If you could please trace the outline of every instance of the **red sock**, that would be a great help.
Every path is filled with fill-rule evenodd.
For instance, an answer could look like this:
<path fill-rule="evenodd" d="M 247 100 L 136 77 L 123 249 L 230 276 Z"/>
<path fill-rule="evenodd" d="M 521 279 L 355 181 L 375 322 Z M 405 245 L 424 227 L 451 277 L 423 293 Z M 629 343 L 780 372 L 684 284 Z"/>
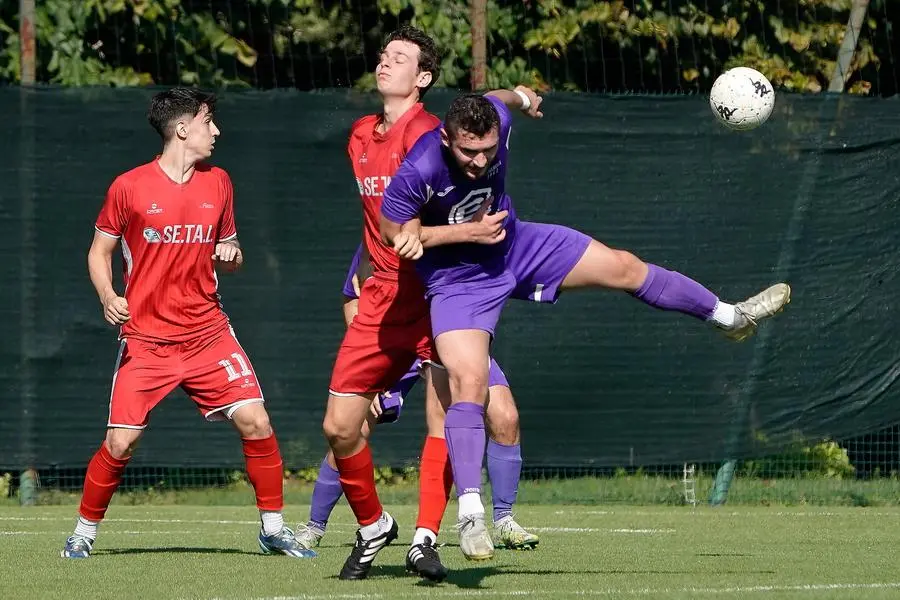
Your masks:
<path fill-rule="evenodd" d="M 435 533 L 439 532 L 441 521 L 447 506 L 453 482 L 452 470 L 445 439 L 436 437 L 428 436 L 425 441 L 420 462 L 420 485 L 418 517 L 416 527 L 429 529 Z"/>
<path fill-rule="evenodd" d="M 344 458 L 336 458 L 337 468 L 339 472 L 341 485 L 347 500 L 356 517 L 359 524 L 365 526 L 374 523 L 381 516 L 383 509 L 376 490 L 374 476 L 374 466 L 370 448 L 367 443 L 363 449 L 354 455 Z"/>
<path fill-rule="evenodd" d="M 283 507 L 283 464 L 277 441 L 274 434 L 267 438 L 261 439 L 242 439 L 248 477 L 255 491 L 258 509 L 268 511 L 281 511 Z"/>
<path fill-rule="evenodd" d="M 121 481 L 122 476 L 130 458 L 118 459 L 112 456 L 104 442 L 95 454 L 88 465 L 79 512 L 82 517 L 90 521 L 98 522 L 103 519 L 108 508 L 110 501 Z"/>

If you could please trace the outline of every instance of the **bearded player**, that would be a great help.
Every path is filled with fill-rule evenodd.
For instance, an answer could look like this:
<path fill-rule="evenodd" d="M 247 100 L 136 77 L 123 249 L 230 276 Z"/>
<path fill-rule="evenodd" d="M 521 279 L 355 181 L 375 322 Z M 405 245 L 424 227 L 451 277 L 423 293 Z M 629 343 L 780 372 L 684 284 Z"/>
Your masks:
<path fill-rule="evenodd" d="M 536 548 L 540 538 L 521 527 L 513 517 L 512 510 L 516 500 L 522 463 L 517 410 L 505 375 L 492 357 L 489 374 L 489 394 L 493 402 L 486 409 L 489 437 L 487 451 L 487 469 L 492 491 L 493 509 L 493 533 L 496 544 L 512 549 L 523 550 Z M 316 548 L 325 534 L 332 511 L 343 494 L 334 462 L 333 453 L 329 452 L 320 465 L 312 496 L 309 521 L 297 527 L 296 538 L 304 548 Z M 399 420 L 404 402 L 420 377 L 423 367 L 420 360 L 416 360 L 407 372 L 390 390 L 377 394 L 362 434 L 367 439 L 374 424 L 394 423 Z M 359 294 L 359 280 L 366 281 L 372 268 L 361 262 L 362 245 L 353 256 L 342 290 L 344 318 L 348 327 L 358 312 Z M 407 565 L 410 571 L 422 574 L 416 566 L 435 547 L 437 531 L 420 522 L 420 526 L 427 531 L 422 542 L 412 545 L 408 552 Z M 439 438 L 443 433 L 444 407 L 431 403 L 425 411 L 430 430 Z M 435 484 L 426 475 L 422 487 L 425 492 L 420 501 L 446 506 L 446 495 L 434 502 L 427 489 Z M 445 457 L 443 471 L 448 478 L 452 475 Z M 441 493 L 449 494 L 450 482 L 441 485 Z M 502 411 L 513 411 L 509 415 Z"/>
<path fill-rule="evenodd" d="M 438 355 L 449 374 L 452 402 L 445 419 L 445 432 L 459 503 L 460 546 L 465 554 L 466 538 L 484 531 L 484 509 L 480 497 L 485 441 L 484 417 L 489 349 L 502 308 L 508 298 L 555 303 L 562 290 L 591 287 L 623 291 L 655 308 L 683 313 L 712 324 L 729 337 L 740 340 L 753 334 L 759 322 L 779 312 L 790 300 L 790 287 L 779 283 L 736 305 L 723 302 L 713 293 L 685 275 L 644 262 L 629 252 L 612 249 L 580 232 L 562 226 L 519 221 L 505 187 L 512 119 L 509 106 L 532 112 L 538 109 L 541 99 L 527 87 L 520 86 L 514 91 L 491 92 L 488 96 L 468 95 L 454 100 L 441 127 L 422 136 L 396 174 L 384 196 L 380 228 L 385 241 L 393 245 L 401 258 L 416 259 L 430 302 L 431 321 Z M 490 244 L 471 243 L 464 229 L 468 222 L 482 218 L 485 214 L 502 216 L 502 226 Z M 459 233 L 433 236 L 431 226 L 448 225 Z"/>
<path fill-rule="evenodd" d="M 398 382 L 417 358 L 426 365 L 426 413 L 429 433 L 422 452 L 420 474 L 420 504 L 416 531 L 407 558 L 407 568 L 427 578 L 441 581 L 447 574 L 433 546 L 452 483 L 443 434 L 443 407 L 450 404 L 446 376 L 432 366 L 433 350 L 430 321 L 423 287 L 412 263 L 400 260 L 395 252 L 382 243 L 378 230 L 381 195 L 416 139 L 439 124 L 438 118 L 426 112 L 420 100 L 436 80 L 439 70 L 439 57 L 432 40 L 416 28 L 404 27 L 389 36 L 376 69 L 377 86 L 384 102 L 384 112 L 357 120 L 352 129 L 348 150 L 363 203 L 364 221 L 363 260 L 370 262 L 374 273 L 361 284 L 358 312 L 348 327 L 334 366 L 323 429 L 333 453 L 342 490 L 360 526 L 354 548 L 339 574 L 342 579 L 365 579 L 377 553 L 398 536 L 398 525 L 382 507 L 375 487 L 372 455 L 362 429 L 378 394 Z M 473 235 L 491 236 L 497 225 L 488 221 L 472 225 Z M 510 394 L 491 403 L 499 415 L 516 415 L 515 409 L 502 406 L 503 400 L 513 401 Z M 438 228 L 432 233 L 439 237 L 446 228 Z"/>
<path fill-rule="evenodd" d="M 254 489 L 262 523 L 257 543 L 264 554 L 279 553 L 294 557 L 315 557 L 315 553 L 301 547 L 283 521 L 283 468 L 279 447 L 263 404 L 264 399 L 251 362 L 238 342 L 218 299 L 216 267 L 232 272 L 244 262 L 235 226 L 232 183 L 225 171 L 202 162 L 211 156 L 219 130 L 213 121 L 216 97 L 193 89 L 176 88 L 154 95 L 147 117 L 164 142 L 163 152 L 152 161 L 118 176 L 110 187 L 96 223 L 93 242 L 88 255 L 89 272 L 109 324 L 120 326 L 120 347 L 113 377 L 106 438 L 88 465 L 76 528 L 60 554 L 67 558 L 89 558 L 101 522 L 154 407 L 170 392 L 180 386 L 193 400 L 206 420 L 229 420 L 241 436 L 248 477 Z M 112 275 L 112 255 L 120 242 L 124 261 L 124 294 L 115 291 Z"/>

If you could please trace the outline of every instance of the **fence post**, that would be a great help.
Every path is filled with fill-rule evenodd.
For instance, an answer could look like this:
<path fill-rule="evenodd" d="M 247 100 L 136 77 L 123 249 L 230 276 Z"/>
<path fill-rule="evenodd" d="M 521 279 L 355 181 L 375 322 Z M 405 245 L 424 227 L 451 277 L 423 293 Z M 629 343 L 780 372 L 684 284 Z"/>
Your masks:
<path fill-rule="evenodd" d="M 35 30 L 35 0 L 19 0 L 19 18 L 21 85 L 30 86 L 35 84 L 36 74 L 36 53 Z"/>
<path fill-rule="evenodd" d="M 486 89 L 486 22 L 487 0 L 471 0 L 470 9 L 471 34 L 472 38 L 472 48 L 471 87 L 474 92 Z"/>
<path fill-rule="evenodd" d="M 851 62 L 856 51 L 859 35 L 868 7 L 870 0 L 853 0 L 847 25 L 841 46 L 838 53 L 838 57 L 827 92 L 839 93 L 843 92 L 845 84 L 851 73 Z"/>

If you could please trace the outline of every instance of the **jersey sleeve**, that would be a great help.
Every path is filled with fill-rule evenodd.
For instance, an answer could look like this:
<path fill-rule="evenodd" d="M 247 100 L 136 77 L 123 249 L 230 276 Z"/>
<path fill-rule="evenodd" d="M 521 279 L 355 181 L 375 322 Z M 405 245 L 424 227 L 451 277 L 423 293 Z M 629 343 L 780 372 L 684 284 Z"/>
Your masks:
<path fill-rule="evenodd" d="M 122 178 L 116 178 L 108 189 L 105 200 L 95 224 L 95 229 L 102 234 L 117 239 L 122 236 L 127 225 L 131 209 L 131 198 L 128 185 Z"/>
<path fill-rule="evenodd" d="M 499 115 L 500 121 L 500 137 L 508 150 L 509 146 L 509 140 L 512 126 L 513 116 L 509 108 L 498 97 L 488 95 L 490 96 L 486 96 L 496 109 Z"/>
<path fill-rule="evenodd" d="M 237 234 L 234 214 L 233 195 L 233 187 L 230 178 L 226 172 L 222 170 L 222 192 L 224 196 L 223 209 L 219 224 L 217 239 L 220 242 L 231 240 L 237 238 Z"/>
<path fill-rule="evenodd" d="M 416 143 L 421 136 L 437 127 L 440 122 L 436 119 L 428 118 L 424 116 L 414 119 L 408 126 L 404 132 L 402 152 L 401 156 L 405 157 Z"/>
<path fill-rule="evenodd" d="M 381 212 L 384 217 L 393 222 L 402 225 L 418 216 L 421 209 L 429 200 L 431 193 L 431 188 L 414 161 L 406 160 L 401 165 L 384 193 Z"/>

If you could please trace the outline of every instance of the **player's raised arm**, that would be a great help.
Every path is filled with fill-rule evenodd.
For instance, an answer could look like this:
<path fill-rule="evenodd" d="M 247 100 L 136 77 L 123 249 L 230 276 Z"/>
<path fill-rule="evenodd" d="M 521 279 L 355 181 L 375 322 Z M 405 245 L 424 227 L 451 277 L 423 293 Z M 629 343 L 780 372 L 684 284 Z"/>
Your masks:
<path fill-rule="evenodd" d="M 487 92 L 485 96 L 494 96 L 512 110 L 519 110 L 531 118 L 543 118 L 543 113 L 539 110 L 543 99 L 535 91 L 528 87 L 520 85 L 513 90 L 500 89 Z"/>

